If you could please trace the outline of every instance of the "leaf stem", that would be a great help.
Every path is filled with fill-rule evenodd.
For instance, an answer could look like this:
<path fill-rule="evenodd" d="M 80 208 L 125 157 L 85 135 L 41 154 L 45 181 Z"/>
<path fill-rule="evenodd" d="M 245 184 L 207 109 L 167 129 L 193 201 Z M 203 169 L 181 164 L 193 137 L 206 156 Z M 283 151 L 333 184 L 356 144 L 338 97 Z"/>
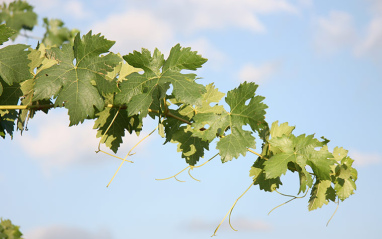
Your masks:
<path fill-rule="evenodd" d="M 133 161 L 127 160 L 126 160 L 115 155 L 109 153 L 102 150 L 98 150 L 100 151 L 96 151 L 96 153 L 101 152 L 113 157 L 117 158 L 118 159 L 124 160 L 131 163 L 135 163 Z M 133 155 L 132 153 L 131 155 Z"/>
<path fill-rule="evenodd" d="M 337 202 L 337 206 L 334 212 L 328 221 L 326 225 L 327 226 L 328 226 L 330 222 L 336 213 L 339 207 L 339 204 L 340 202 L 338 198 Z"/>
<path fill-rule="evenodd" d="M 19 110 L 29 109 L 33 109 L 37 110 L 53 108 L 57 107 L 53 104 L 48 104 L 46 105 L 0 105 L 0 110 L 14 110 L 21 109 Z"/>
<path fill-rule="evenodd" d="M 176 176 L 180 174 L 184 171 L 188 169 L 189 169 L 188 173 L 190 176 L 192 178 L 197 181 L 201 181 L 195 178 L 190 174 L 190 170 L 194 169 L 195 168 L 201 167 L 210 161 L 214 158 L 220 154 L 218 153 L 212 157 L 208 160 L 202 164 L 197 166 L 192 166 L 190 165 L 183 169 L 181 171 L 174 175 L 166 178 L 160 179 L 154 179 L 160 181 L 164 180 L 168 180 L 169 179 L 174 178 L 178 181 L 180 182 L 184 182 L 186 181 L 182 181 L 176 178 Z"/>
<path fill-rule="evenodd" d="M 247 148 L 248 151 L 262 158 L 267 159 L 265 158 L 261 155 L 258 153 L 254 151 L 249 148 Z"/>
<path fill-rule="evenodd" d="M 278 189 L 274 189 L 275 191 L 281 195 L 288 197 L 292 197 L 293 198 L 273 208 L 268 214 L 269 216 L 271 212 L 280 207 L 296 199 L 300 199 L 305 197 L 307 195 L 308 191 L 307 189 L 306 193 L 302 196 L 298 197 L 298 196 L 289 195 L 281 193 L 278 191 L 276 190 Z"/>

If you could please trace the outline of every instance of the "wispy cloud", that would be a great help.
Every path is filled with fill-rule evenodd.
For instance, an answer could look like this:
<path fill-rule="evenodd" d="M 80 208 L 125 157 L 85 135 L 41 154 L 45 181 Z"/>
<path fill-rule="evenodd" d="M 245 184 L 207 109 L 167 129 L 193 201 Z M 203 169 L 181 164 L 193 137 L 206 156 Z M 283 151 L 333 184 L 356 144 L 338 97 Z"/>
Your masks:
<path fill-rule="evenodd" d="M 332 11 L 326 16 L 321 16 L 314 19 L 315 31 L 314 42 L 317 52 L 327 54 L 333 53 L 345 47 L 352 47 L 356 41 L 357 37 L 356 31 L 354 27 L 353 17 L 348 13 L 341 11 Z"/>
<path fill-rule="evenodd" d="M 256 1 L 248 0 L 228 0 L 224 1 L 212 0 L 207 1 L 203 0 L 186 0 L 182 1 L 174 0 L 165 0 L 160 2 L 152 0 L 145 1 L 134 1 L 129 3 L 129 10 L 121 13 L 114 13 L 105 19 L 94 24 L 91 28 L 96 32 L 100 32 L 109 39 L 116 40 L 117 44 L 115 48 L 124 53 L 130 52 L 132 50 L 140 50 L 141 47 L 152 49 L 156 47 L 169 50 L 172 45 L 176 44 L 179 39 L 185 36 L 190 39 L 198 35 L 199 32 L 207 30 L 219 31 L 234 28 L 244 29 L 253 32 L 264 32 L 266 28 L 263 23 L 259 20 L 258 15 L 281 13 L 294 14 L 298 13 L 298 8 L 285 0 L 260 0 Z"/>
<path fill-rule="evenodd" d="M 223 65 L 229 61 L 227 55 L 221 50 L 215 47 L 207 38 L 202 38 L 202 37 L 195 40 L 188 42 L 184 43 L 186 48 L 187 47 L 191 47 L 192 50 L 195 50 L 205 58 L 207 58 L 212 67 L 216 69 L 220 69 Z"/>
<path fill-rule="evenodd" d="M 125 54 L 134 50 L 139 50 L 143 47 L 152 50 L 156 47 L 162 50 L 165 49 L 169 49 L 171 44 L 174 42 L 174 30 L 171 25 L 162 19 L 157 17 L 149 10 L 136 10 L 130 10 L 121 14 L 113 14 L 104 21 L 96 23 L 92 28 L 95 32 L 101 32 L 108 39 L 117 41 L 115 47 L 113 47 L 115 51 Z"/>
<path fill-rule="evenodd" d="M 86 9 L 81 1 L 75 0 L 71 0 L 64 3 L 66 13 L 78 19 L 83 19 L 91 16 L 91 12 Z"/>
<path fill-rule="evenodd" d="M 370 57 L 378 59 L 381 59 L 382 51 L 382 1 L 376 0 L 369 0 L 365 3 L 368 3 L 370 8 L 369 14 L 370 18 L 370 21 L 357 29 L 355 24 L 353 15 L 343 11 L 330 11 L 328 15 L 316 17 L 313 21 L 314 29 L 314 44 L 316 49 L 319 54 L 330 54 L 338 52 L 340 50 L 347 49 L 353 54 L 358 57 Z"/>
<path fill-rule="evenodd" d="M 39 13 L 43 12 L 44 15 L 38 17 L 45 17 L 46 12 L 47 13 L 51 13 L 53 12 L 53 15 L 59 12 L 62 17 L 62 13 L 65 13 L 66 16 L 68 16 L 72 17 L 76 19 L 82 19 L 87 18 L 92 16 L 92 13 L 84 5 L 82 1 L 78 0 L 63 1 L 61 0 L 29 0 L 28 2 L 33 6 L 34 6 L 36 11 L 41 12 Z"/>
<path fill-rule="evenodd" d="M 382 52 L 382 16 L 381 18 L 382 10 L 382 1 L 376 0 L 369 0 L 371 9 L 370 10 L 373 15 L 372 19 L 371 19 L 366 28 L 363 32 L 365 37 L 363 37 L 360 43 L 355 47 L 355 51 L 356 55 L 360 56 L 367 55 L 375 57 L 380 59 Z"/>
<path fill-rule="evenodd" d="M 268 62 L 257 66 L 251 63 L 244 65 L 240 70 L 238 75 L 241 82 L 247 81 L 248 82 L 253 82 L 258 83 L 256 84 L 262 83 L 269 79 L 272 75 L 273 74 L 278 71 L 280 67 L 280 63 L 278 62 Z"/>
<path fill-rule="evenodd" d="M 74 239 L 112 239 L 113 237 L 109 230 L 103 229 L 98 229 L 97 231 L 93 232 L 82 228 L 63 225 L 53 225 L 55 226 L 42 227 L 33 229 L 25 233 L 25 238 L 32 239 L 69 239 L 67 238 Z"/>
<path fill-rule="evenodd" d="M 349 155 L 353 160 L 354 158 L 354 164 L 360 166 L 368 166 L 377 165 L 382 163 L 382 155 L 377 153 L 369 152 L 363 152 L 355 150 L 349 150 Z"/>
<path fill-rule="evenodd" d="M 313 6 L 313 0 L 298 0 L 298 3 L 305 7 L 309 7 Z"/>
<path fill-rule="evenodd" d="M 25 151 L 28 155 L 40 165 L 46 175 L 50 176 L 53 171 L 66 169 L 71 166 L 88 165 L 93 165 L 102 164 L 110 161 L 105 161 L 103 157 L 95 153 L 97 149 L 99 141 L 96 137 L 96 130 L 92 130 L 93 121 L 86 122 L 80 126 L 68 127 L 69 123 L 68 116 L 66 112 L 62 110 L 58 112 L 52 111 L 47 115 L 41 113 L 36 115 L 30 122 L 29 128 L 33 128 L 33 133 L 30 131 L 26 132 L 17 140 L 21 149 Z M 126 152 L 138 141 L 138 137 L 134 134 L 130 135 L 124 137 L 124 142 L 119 151 Z M 147 140 L 140 146 L 140 150 L 148 142 Z M 101 146 L 106 150 L 106 146 Z"/>

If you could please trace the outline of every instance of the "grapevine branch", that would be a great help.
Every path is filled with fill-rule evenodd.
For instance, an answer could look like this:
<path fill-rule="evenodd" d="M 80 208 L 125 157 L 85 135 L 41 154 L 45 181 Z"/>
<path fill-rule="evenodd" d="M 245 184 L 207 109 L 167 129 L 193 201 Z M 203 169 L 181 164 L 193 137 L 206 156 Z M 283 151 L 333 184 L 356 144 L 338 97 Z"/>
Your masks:
<path fill-rule="evenodd" d="M 59 107 L 63 107 L 61 106 L 57 106 L 53 104 L 49 104 L 43 105 L 35 104 L 37 105 L 0 105 L 0 110 L 15 110 L 19 109 L 20 110 L 27 109 L 38 110 L 54 108 Z M 170 117 L 178 120 L 189 125 L 193 125 L 192 124 L 191 122 L 184 119 L 173 114 L 166 108 L 164 115 L 166 117 Z M 123 105 L 122 106 L 110 104 L 106 104 L 105 107 L 110 108 L 112 108 L 127 109 L 127 106 Z M 254 151 L 249 148 L 247 148 L 248 151 L 262 158 L 266 159 L 261 155 Z M 148 109 L 148 111 L 154 113 L 159 114 L 162 113 L 156 110 Z M 201 131 L 205 130 L 205 128 L 200 128 Z"/>
<path fill-rule="evenodd" d="M 122 161 L 107 186 L 109 186 L 125 161 L 134 163 L 126 158 L 133 155 L 132 151 L 143 141 L 159 129 L 161 136 L 164 132 L 163 118 L 173 118 L 180 122 L 183 130 L 185 124 L 195 127 L 199 124 L 201 128 L 196 128 L 191 132 L 208 130 L 204 126 L 217 123 L 217 132 L 204 134 L 199 132 L 194 135 L 207 145 L 218 136 L 220 143 L 217 148 L 220 152 L 199 166 L 188 166 L 173 176 L 163 179 L 155 179 L 162 180 L 173 178 L 179 181 L 178 175 L 188 169 L 189 176 L 196 181 L 200 181 L 192 176 L 191 170 L 203 166 L 218 155 L 222 157 L 223 162 L 229 161 L 238 155 L 244 155 L 247 151 L 258 156 L 255 163 L 256 175 L 260 175 L 257 170 L 261 170 L 264 176 L 261 181 L 253 181 L 249 187 L 236 200 L 214 232 L 213 237 L 217 231 L 227 217 L 229 217 L 229 226 L 236 231 L 231 224 L 231 215 L 234 208 L 239 199 L 244 196 L 254 183 L 259 184 L 261 190 L 268 190 L 274 179 L 278 181 L 288 168 L 288 163 L 292 158 L 285 159 L 286 153 L 272 150 L 270 146 L 272 142 L 268 139 L 276 141 L 280 138 L 288 139 L 290 144 L 286 145 L 279 139 L 278 143 L 291 150 L 296 151 L 296 145 L 307 145 L 308 150 L 301 149 L 301 159 L 307 161 L 310 156 L 310 150 L 315 150 L 317 145 L 313 141 L 311 136 L 302 135 L 297 137 L 291 132 L 295 129 L 286 122 L 279 125 L 277 120 L 266 130 L 261 133 L 260 127 L 253 127 L 252 123 L 259 120 L 261 115 L 265 117 L 266 105 L 254 94 L 258 86 L 252 82 L 244 82 L 238 87 L 228 92 L 226 96 L 226 102 L 231 107 L 231 112 L 224 111 L 225 117 L 230 117 L 230 124 L 219 122 L 218 118 L 221 114 L 216 111 L 212 110 L 211 115 L 200 113 L 201 118 L 196 117 L 191 120 L 184 115 L 175 113 L 168 108 L 169 103 L 165 97 L 161 98 L 162 102 L 158 102 L 157 93 L 163 94 L 162 89 L 168 89 L 171 83 L 173 87 L 172 95 L 179 104 L 191 104 L 203 94 L 203 102 L 209 104 L 213 102 L 219 102 L 225 94 L 221 92 L 212 84 L 206 86 L 193 82 L 195 79 L 181 73 L 182 70 L 195 70 L 201 67 L 207 60 L 195 51 L 190 51 L 190 48 L 182 48 L 179 43 L 171 49 L 170 55 L 166 60 L 157 48 L 153 55 L 146 49 L 142 49 L 142 53 L 136 52 L 121 57 L 126 61 L 127 66 L 132 66 L 134 72 L 147 68 L 147 62 L 150 63 L 150 73 L 142 75 L 134 80 L 140 87 L 134 87 L 134 92 L 131 96 L 132 89 L 129 81 L 118 82 L 120 91 L 113 94 L 128 94 L 115 101 L 122 104 L 107 104 L 104 99 L 100 98 L 103 85 L 96 82 L 97 89 L 94 94 L 81 95 L 78 89 L 65 89 L 63 95 L 63 84 L 55 82 L 48 86 L 44 82 L 48 82 L 51 74 L 59 75 L 59 79 L 71 82 L 88 82 L 88 77 L 83 78 L 67 76 L 67 68 L 62 66 L 67 63 L 71 65 L 76 58 L 76 64 L 71 70 L 80 68 L 89 72 L 89 76 L 96 74 L 106 79 L 106 72 L 112 73 L 113 78 L 117 77 L 122 78 L 122 58 L 109 51 L 114 42 L 108 40 L 99 34 L 93 36 L 91 31 L 83 37 L 78 33 L 74 39 L 74 30 L 65 41 L 71 41 L 65 46 L 58 42 L 55 49 L 48 52 L 38 46 L 33 50 L 25 51 L 29 46 L 24 45 L 24 50 L 10 49 L 0 52 L 4 56 L 1 60 L 2 64 L 6 66 L 13 71 L 0 70 L 2 80 L 7 79 L 3 88 L 3 81 L 0 82 L 0 96 L 1 104 L 11 104 L 17 100 L 23 99 L 34 96 L 33 92 L 42 92 L 35 100 L 49 99 L 60 95 L 59 105 L 54 104 L 42 104 L 38 101 L 29 103 L 25 105 L 0 105 L 0 110 L 5 110 L 4 114 L 11 110 L 20 110 L 20 112 L 13 112 L 5 117 L 3 125 L 3 116 L 0 116 L 0 137 L 4 138 L 9 131 L 7 129 L 15 126 L 15 120 L 22 118 L 22 127 L 17 127 L 27 129 L 28 120 L 38 110 L 45 110 L 64 106 L 68 108 L 71 121 L 71 125 L 76 125 L 88 118 L 86 114 L 77 115 L 70 109 L 74 104 L 72 94 L 77 93 L 76 98 L 87 101 L 87 106 L 76 105 L 78 111 L 83 111 L 87 109 L 92 109 L 92 105 L 99 107 L 114 108 L 116 112 L 110 124 L 106 120 L 98 130 L 103 130 L 107 127 L 100 140 L 96 153 L 101 152 L 118 159 Z M 357 171 L 351 167 L 354 160 L 347 156 L 347 150 L 337 147 L 333 151 L 334 158 L 327 158 L 329 152 L 326 145 L 329 141 L 323 137 L 322 143 L 326 148 L 323 154 L 317 155 L 317 160 L 329 160 L 324 163 L 310 162 L 318 168 L 312 172 L 302 171 L 306 168 L 288 169 L 293 172 L 297 171 L 302 172 L 308 177 L 312 176 L 316 177 L 319 171 L 333 179 L 323 182 L 325 186 L 329 181 L 330 185 L 334 184 L 334 198 L 319 198 L 314 205 L 309 205 L 309 210 L 314 210 L 331 201 L 336 203 L 337 207 L 327 223 L 327 226 L 336 213 L 340 202 L 352 195 L 356 189 Z M 131 148 L 127 155 L 123 158 L 101 150 L 101 143 L 104 142 L 113 124 L 117 122 L 117 117 L 121 115 L 120 109 L 126 109 L 130 110 L 130 106 L 135 107 L 135 112 L 149 112 L 159 117 L 158 126 Z M 100 62 L 98 57 L 105 57 L 101 60 L 104 64 L 96 64 L 90 68 L 81 66 L 73 49 L 84 47 L 87 52 L 94 52 L 97 46 L 92 43 L 94 39 L 103 45 L 102 50 L 98 56 L 86 54 L 92 62 Z M 23 84 L 26 79 L 31 79 L 29 75 L 34 75 L 34 79 L 41 78 L 41 84 L 26 84 L 28 91 L 24 96 L 13 99 L 14 91 L 3 91 L 15 83 Z M 16 32 L 6 26 L 9 20 L 4 20 L 6 24 L 0 26 L 0 34 L 8 39 L 16 33 L 28 39 L 36 37 L 27 35 L 25 31 L 20 33 L 20 29 L 16 29 Z M 255 131 L 259 133 L 265 144 L 261 155 L 250 148 L 254 143 L 252 135 Z M 50 63 L 40 65 L 30 64 L 33 58 L 37 57 L 37 53 L 41 55 L 37 61 L 49 59 L 64 63 L 51 68 Z M 275 209 L 296 199 L 305 197 L 310 189 L 307 190 L 304 196 L 299 197 L 280 193 L 272 186 L 270 191 L 275 191 L 284 196 L 291 197 L 288 201 L 272 209 L 269 214 Z M 224 138 L 224 134 L 229 128 L 236 129 L 242 139 L 231 140 L 235 135 L 231 131 L 231 138 Z M 145 106 L 154 103 L 161 106 L 156 111 Z M 242 124 L 250 124 L 252 131 L 241 129 Z M 135 104 L 145 94 L 145 99 L 152 101 L 144 101 L 144 104 Z M 312 189 L 311 196 L 317 199 L 318 191 Z M 73 59 L 59 56 L 58 51 L 62 52 L 66 56 L 73 56 Z M 51 95 L 52 89 L 46 90 L 53 85 L 58 89 Z M 155 82 L 155 87 L 161 90 L 156 91 L 152 83 L 164 76 L 164 78 Z M 134 124 L 131 131 L 141 129 Z M 199 114 L 197 106 L 193 111 L 194 115 Z M 17 85 L 17 91 L 26 92 Z M 150 92 L 143 90 L 152 85 Z M 61 102 L 73 102 L 71 106 Z M 242 104 L 250 99 L 250 104 Z M 107 144 L 114 141 L 108 138 Z M 200 150 L 208 149 L 202 145 Z M 281 159 L 285 161 L 281 166 L 280 162 Z M 335 169 L 327 166 L 334 166 L 338 164 Z M 256 122 L 260 125 L 267 122 Z M 131 97 L 136 97 L 134 103 Z M 313 185 L 307 185 L 311 190 Z M 13 130 L 9 133 L 12 138 Z M 171 72 L 165 76 L 164 72 Z M 6 4 L 1 8 L 6 9 Z M 14 76 L 20 76 L 17 80 Z M 92 102 L 92 98 L 98 100 Z M 122 133 L 118 139 L 122 139 Z M 129 102 L 124 102 L 129 98 Z M 232 113 L 237 116 L 232 117 Z M 225 147 L 229 143 L 230 147 Z M 155 76 L 151 77 L 154 72 Z M 8 98 L 11 93 L 12 97 Z"/>
<path fill-rule="evenodd" d="M 53 108 L 60 107 L 62 106 L 57 106 L 53 104 L 49 104 L 41 105 L 38 104 L 34 105 L 0 105 L 0 110 L 26 110 L 24 109 L 37 110 L 49 109 Z M 175 115 L 168 111 L 165 111 L 164 114 L 166 117 L 170 117 L 176 119 L 180 121 L 188 124 L 191 125 L 192 123 Z M 123 105 L 122 106 L 110 104 L 106 104 L 105 107 L 110 108 L 128 109 L 127 108 L 127 106 Z M 160 112 L 156 110 L 148 109 L 149 112 L 160 114 Z"/>

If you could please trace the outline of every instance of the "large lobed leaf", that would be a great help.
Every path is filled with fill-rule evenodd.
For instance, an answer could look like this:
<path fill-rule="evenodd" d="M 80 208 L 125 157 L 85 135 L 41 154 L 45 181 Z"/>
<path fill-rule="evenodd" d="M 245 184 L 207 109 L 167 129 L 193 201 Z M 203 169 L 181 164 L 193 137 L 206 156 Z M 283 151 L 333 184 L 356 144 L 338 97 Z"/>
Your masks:
<path fill-rule="evenodd" d="M 253 137 L 251 132 L 242 128 L 243 126 L 248 124 L 253 131 L 258 131 L 263 123 L 264 121 L 265 110 L 267 107 L 262 101 L 264 97 L 254 95 L 258 86 L 257 84 L 244 82 L 237 88 L 228 92 L 225 101 L 230 107 L 230 113 L 222 109 L 202 112 L 195 115 L 192 127 L 193 133 L 204 140 L 211 142 L 216 136 L 220 136 L 221 138 L 217 144 L 217 148 L 223 162 L 226 162 L 238 157 L 241 155 L 245 156 L 248 148 L 255 148 L 255 138 Z M 224 135 L 224 132 L 230 129 L 232 132 L 228 135 Z M 200 128 L 205 128 L 206 130 L 201 131 Z M 247 100 L 250 103 L 246 104 Z"/>
<path fill-rule="evenodd" d="M 26 50 L 29 46 L 22 44 L 15 44 L 17 45 L 12 45 L 4 47 L 5 48 L 0 49 L 0 76 L 3 80 L 3 81 L 9 85 L 11 85 L 14 83 L 19 83 L 26 80 L 31 78 L 32 76 L 29 70 L 29 66 L 30 60 L 28 59 L 28 55 L 31 51 Z"/>
<path fill-rule="evenodd" d="M 165 61 L 163 54 L 157 49 L 155 49 L 152 56 L 150 51 L 142 48 L 142 52 L 135 51 L 128 55 L 123 56 L 127 63 L 133 67 L 143 69 L 144 73 L 142 74 L 135 72 L 125 77 L 127 80 L 121 82 L 120 87 L 121 92 L 116 95 L 114 103 L 127 105 L 129 116 L 140 113 L 145 117 L 151 105 L 159 105 L 166 95 L 167 91 L 172 83 L 173 88 L 173 96 L 184 103 L 193 105 L 200 104 L 202 94 L 206 92 L 205 86 L 195 83 L 196 78 L 196 74 L 187 74 L 181 73 L 181 70 L 195 70 L 200 67 L 207 61 L 195 52 L 193 52 L 188 48 L 183 48 L 178 44 L 171 49 L 169 56 Z"/>
<path fill-rule="evenodd" d="M 116 65 L 121 61 L 121 58 L 115 54 L 108 52 L 114 42 L 106 39 L 98 34 L 94 36 L 91 31 L 81 39 L 78 33 L 75 39 L 73 48 L 70 44 L 64 44 L 61 49 L 57 47 L 47 50 L 48 58 L 56 60 L 59 63 L 38 73 L 35 78 L 35 93 L 34 100 L 49 99 L 52 97 L 56 98 L 55 105 L 59 106 L 63 105 L 68 109 L 68 113 L 70 117 L 70 125 L 75 125 L 84 121 L 87 117 L 94 118 L 95 108 L 101 112 L 104 108 L 104 101 L 101 94 L 112 93 L 118 90 L 116 80 L 109 80 L 105 78 L 107 73 L 113 70 Z M 109 53 L 106 55 L 102 54 Z"/>

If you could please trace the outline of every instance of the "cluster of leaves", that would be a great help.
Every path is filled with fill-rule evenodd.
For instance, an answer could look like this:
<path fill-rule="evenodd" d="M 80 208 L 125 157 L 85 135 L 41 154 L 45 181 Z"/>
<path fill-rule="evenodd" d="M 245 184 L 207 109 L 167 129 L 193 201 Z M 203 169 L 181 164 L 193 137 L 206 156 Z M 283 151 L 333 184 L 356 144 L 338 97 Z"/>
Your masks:
<path fill-rule="evenodd" d="M 158 120 L 159 134 L 168 142 L 177 144 L 178 150 L 189 165 L 194 166 L 209 148 L 210 143 L 216 140 L 216 147 L 223 163 L 242 156 L 256 147 L 255 135 L 263 141 L 262 152 L 252 166 L 250 174 L 253 178 L 253 183 L 266 191 L 274 191 L 280 188 L 282 175 L 289 171 L 298 173 L 300 181 L 299 193 L 304 193 L 312 188 L 309 203 L 309 210 L 314 210 L 331 201 L 344 200 L 352 194 L 356 188 L 357 171 L 352 167 L 353 160 L 347 156 L 347 150 L 336 147 L 333 152 L 329 152 L 326 139 L 318 140 L 312 135 L 292 135 L 294 128 L 285 123 L 280 125 L 276 121 L 270 127 L 265 120 L 266 106 L 263 102 L 264 97 L 255 94 L 259 85 L 245 82 L 227 93 L 225 100 L 229 110 L 218 104 L 225 95 L 212 84 L 205 86 L 198 83 L 197 75 L 189 72 L 199 69 L 207 60 L 189 48 L 183 48 L 178 44 L 172 48 L 167 59 L 157 48 L 152 53 L 146 48 L 123 56 L 109 52 L 114 43 L 98 34 L 87 33 L 81 37 L 79 33 L 64 28 L 61 21 L 43 19 L 47 32 L 44 37 L 44 41 L 34 49 L 22 44 L 11 45 L 0 49 L 0 106 L 18 106 L 20 110 L 0 108 L 0 136 L 12 135 L 17 121 L 17 129 L 23 131 L 29 118 L 32 118 L 37 110 L 43 110 L 46 114 L 51 107 L 65 107 L 68 111 L 70 126 L 77 125 L 87 120 L 95 120 L 94 128 L 100 141 L 116 153 L 126 132 L 139 134 L 143 126 L 142 119 L 148 116 Z M 15 36 L 18 30 L 9 28 L 7 19 L 5 25 L 0 25 L 0 44 Z M 22 3 L 19 1 L 8 7 L 10 8 Z"/>
<path fill-rule="evenodd" d="M 33 7 L 25 1 L 17 0 L 8 4 L 4 3 L 0 6 L 0 24 L 4 22 L 7 26 L 15 31 L 10 38 L 13 40 L 19 35 L 21 31 L 25 31 L 24 32 L 23 36 L 29 38 L 36 38 L 27 35 L 26 32 L 32 31 L 34 27 L 38 25 L 37 20 L 37 14 L 33 11 Z M 52 19 L 44 18 L 42 27 L 45 28 L 45 33 L 42 39 L 38 40 L 48 46 L 59 46 L 66 42 L 73 42 L 74 38 L 79 31 L 76 29 L 69 29 L 65 27 L 63 21 L 56 19 Z"/>
<path fill-rule="evenodd" d="M 0 239 L 22 239 L 22 234 L 19 230 L 19 226 L 14 226 L 10 220 L 6 220 L 0 219 Z"/>
<path fill-rule="evenodd" d="M 19 1 L 10 2 L 8 6 L 5 2 L 0 8 L 0 23 L 5 22 L 7 26 L 16 31 L 10 36 L 13 41 L 18 35 L 21 30 L 32 30 L 37 23 L 37 14 L 33 11 L 33 7 L 24 1 L 18 0 Z"/>
<path fill-rule="evenodd" d="M 260 189 L 267 191 L 274 191 L 282 184 L 280 178 L 288 170 L 292 172 L 297 172 L 299 176 L 300 185 L 298 194 L 307 192 L 312 187 L 308 209 L 313 210 L 319 208 L 331 201 L 336 202 L 337 199 L 344 200 L 354 193 L 356 188 L 357 172 L 352 166 L 353 160 L 347 156 L 348 151 L 338 147 L 334 148 L 333 153 L 329 152 L 328 147 L 329 140 L 322 138 L 322 142 L 311 135 L 307 136 L 304 134 L 296 136 L 292 133 L 295 127 L 290 126 L 286 123 L 280 124 L 280 126 L 277 121 L 272 124 L 271 129 L 266 131 L 262 154 L 257 159 L 250 170 L 250 174 L 253 178 L 255 185 L 259 185 Z"/>

